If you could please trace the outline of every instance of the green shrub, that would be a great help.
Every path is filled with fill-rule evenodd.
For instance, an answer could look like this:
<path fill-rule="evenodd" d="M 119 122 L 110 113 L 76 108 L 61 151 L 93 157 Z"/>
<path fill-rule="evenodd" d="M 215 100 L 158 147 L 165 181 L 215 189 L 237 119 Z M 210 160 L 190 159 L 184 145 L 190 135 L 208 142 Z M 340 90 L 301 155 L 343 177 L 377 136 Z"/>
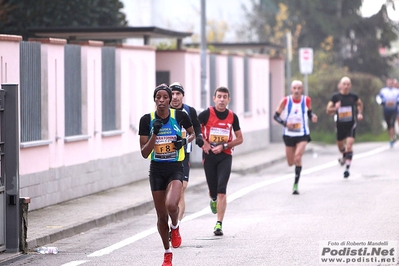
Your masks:
<path fill-rule="evenodd" d="M 337 84 L 343 76 L 348 76 L 352 82 L 352 92 L 358 95 L 364 104 L 363 119 L 362 121 L 358 121 L 357 128 L 357 132 L 369 133 L 375 136 L 380 134 L 384 131 L 382 126 L 383 122 L 382 108 L 375 102 L 375 97 L 384 85 L 380 79 L 372 75 L 359 73 L 350 73 L 345 70 L 333 68 L 327 68 L 329 69 L 320 70 L 308 76 L 308 87 L 309 95 L 312 99 L 312 107 L 313 111 L 318 117 L 318 123 L 314 124 L 310 123 L 312 135 L 320 135 L 320 139 L 325 137 L 321 136 L 327 132 L 335 132 L 335 125 L 332 116 L 326 114 L 326 107 L 331 98 L 334 93 L 338 92 Z"/>
<path fill-rule="evenodd" d="M 311 131 L 310 135 L 311 135 L 312 142 L 318 142 L 326 144 L 334 144 L 336 141 L 336 137 L 335 132 L 327 132 L 315 131 Z"/>
<path fill-rule="evenodd" d="M 388 142 L 389 138 L 388 139 L 388 134 L 385 132 L 381 132 L 380 134 L 376 135 L 372 133 L 368 132 L 362 132 L 356 131 L 356 143 L 365 142 L 380 142 L 380 141 L 384 142 L 384 141 Z M 334 131 L 325 132 L 317 131 L 311 131 L 311 136 L 312 142 L 316 142 L 326 144 L 335 144 L 336 142 L 336 135 Z"/>

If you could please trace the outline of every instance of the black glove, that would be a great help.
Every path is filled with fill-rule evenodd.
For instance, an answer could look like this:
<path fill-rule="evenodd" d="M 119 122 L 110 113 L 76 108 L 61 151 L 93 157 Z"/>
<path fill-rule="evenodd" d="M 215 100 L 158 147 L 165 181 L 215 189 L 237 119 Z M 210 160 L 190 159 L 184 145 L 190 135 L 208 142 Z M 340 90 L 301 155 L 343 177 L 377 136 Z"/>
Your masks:
<path fill-rule="evenodd" d="M 204 144 L 204 141 L 202 135 L 203 134 L 199 134 L 196 138 L 196 145 L 198 145 L 201 149 Z"/>
<path fill-rule="evenodd" d="M 180 150 L 183 146 L 187 144 L 187 142 L 186 138 L 182 138 L 181 136 L 177 135 L 176 134 L 177 138 L 176 141 L 173 141 L 174 145 L 176 150 Z"/>
<path fill-rule="evenodd" d="M 163 125 L 162 121 L 161 119 L 157 119 L 155 120 L 154 121 L 152 125 L 153 133 L 153 134 L 158 135 L 158 134 L 160 130 Z"/>

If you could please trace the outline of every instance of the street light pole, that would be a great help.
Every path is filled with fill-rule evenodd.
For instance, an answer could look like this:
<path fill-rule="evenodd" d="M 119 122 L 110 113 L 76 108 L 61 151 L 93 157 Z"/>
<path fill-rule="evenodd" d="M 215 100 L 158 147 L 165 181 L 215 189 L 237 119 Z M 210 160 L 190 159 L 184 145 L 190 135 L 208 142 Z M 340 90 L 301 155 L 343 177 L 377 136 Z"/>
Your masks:
<path fill-rule="evenodd" d="M 290 93 L 291 79 L 291 70 L 292 52 L 292 39 L 291 32 L 287 32 L 286 35 L 286 77 L 287 95 L 291 94 Z"/>
<path fill-rule="evenodd" d="M 207 72 L 206 63 L 206 52 L 207 48 L 206 37 L 206 0 L 201 0 L 201 55 L 200 53 L 201 59 L 201 108 L 206 110 L 207 106 L 207 94 L 206 83 L 207 77 L 206 70 Z"/>

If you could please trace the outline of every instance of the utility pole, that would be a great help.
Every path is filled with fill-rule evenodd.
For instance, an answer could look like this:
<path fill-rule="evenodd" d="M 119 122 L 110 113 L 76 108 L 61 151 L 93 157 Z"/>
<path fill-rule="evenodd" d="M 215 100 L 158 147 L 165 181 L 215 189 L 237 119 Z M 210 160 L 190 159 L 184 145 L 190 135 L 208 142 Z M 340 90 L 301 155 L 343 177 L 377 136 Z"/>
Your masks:
<path fill-rule="evenodd" d="M 206 53 L 207 49 L 206 36 L 206 0 L 201 0 L 201 55 L 200 53 L 201 61 L 201 108 L 206 110 L 207 106 L 207 91 L 206 86 L 207 76 L 206 59 L 207 55 Z"/>
<path fill-rule="evenodd" d="M 291 94 L 290 93 L 291 77 L 291 70 L 292 52 L 292 37 L 291 32 L 287 32 L 286 35 L 286 77 L 287 95 Z"/>

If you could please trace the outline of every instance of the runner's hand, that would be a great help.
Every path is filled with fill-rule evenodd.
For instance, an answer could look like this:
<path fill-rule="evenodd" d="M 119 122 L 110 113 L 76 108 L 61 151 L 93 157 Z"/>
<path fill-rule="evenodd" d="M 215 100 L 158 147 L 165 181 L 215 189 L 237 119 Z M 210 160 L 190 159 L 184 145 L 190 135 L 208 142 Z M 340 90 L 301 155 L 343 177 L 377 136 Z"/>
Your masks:
<path fill-rule="evenodd" d="M 196 139 L 196 145 L 198 145 L 201 149 L 204 144 L 204 141 L 202 135 L 203 134 L 201 134 L 197 136 Z"/>
<path fill-rule="evenodd" d="M 186 138 L 182 138 L 181 136 L 177 135 L 176 134 L 177 138 L 176 141 L 173 141 L 174 145 L 176 150 L 180 150 L 183 146 L 187 144 L 187 142 Z"/>
<path fill-rule="evenodd" d="M 158 135 L 158 134 L 160 130 L 163 125 L 162 120 L 160 119 L 156 119 L 153 123 L 152 127 L 153 131 L 153 134 Z"/>

